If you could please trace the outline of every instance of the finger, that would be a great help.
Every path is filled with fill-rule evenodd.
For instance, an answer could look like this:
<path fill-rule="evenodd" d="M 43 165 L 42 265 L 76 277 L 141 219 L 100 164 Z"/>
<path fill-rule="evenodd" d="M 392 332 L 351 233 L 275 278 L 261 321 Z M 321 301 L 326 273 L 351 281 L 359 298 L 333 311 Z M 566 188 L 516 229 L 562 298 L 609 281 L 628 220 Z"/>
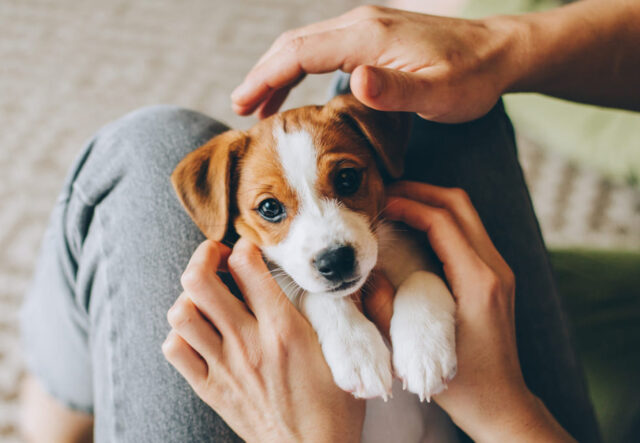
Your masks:
<path fill-rule="evenodd" d="M 223 336 L 238 336 L 240 328 L 254 320 L 244 304 L 233 295 L 220 279 L 215 271 L 226 254 L 225 249 L 218 243 L 207 240 L 196 249 L 181 279 L 182 285 L 191 300 L 202 314 L 212 323 Z"/>
<path fill-rule="evenodd" d="M 202 315 L 188 296 L 184 292 L 169 310 L 167 314 L 167 318 L 169 323 L 172 327 L 199 355 L 207 361 L 217 357 L 219 355 L 222 341 L 220 335 L 211 324 Z"/>
<path fill-rule="evenodd" d="M 271 95 L 259 106 L 258 111 L 258 119 L 264 119 L 276 113 L 280 108 L 286 99 L 289 93 L 294 86 L 295 88 L 295 83 L 294 85 L 290 85 L 281 89 L 273 91 Z"/>
<path fill-rule="evenodd" d="M 457 188 L 445 188 L 425 183 L 405 181 L 400 181 L 389 186 L 386 190 L 388 195 L 402 197 L 424 203 L 429 205 L 447 209 L 452 215 L 482 259 L 498 272 L 506 265 L 489 236 L 478 213 L 473 205 L 469 196 L 464 190 Z"/>
<path fill-rule="evenodd" d="M 191 386 L 196 385 L 206 378 L 208 373 L 208 368 L 206 363 L 203 359 L 176 331 L 172 330 L 167 337 L 162 346 L 162 352 L 169 363 L 174 366 L 179 373 L 188 381 Z"/>
<path fill-rule="evenodd" d="M 430 97 L 433 90 L 433 82 L 429 74 L 438 68 L 428 68 L 420 72 L 406 72 L 394 69 L 362 65 L 354 68 L 350 81 L 351 91 L 363 103 L 372 108 L 384 111 L 425 112 L 425 106 L 431 102 Z"/>
<path fill-rule="evenodd" d="M 264 97 L 262 101 L 255 103 L 250 106 L 239 106 L 233 103 L 232 107 L 235 112 L 240 115 L 250 115 L 257 111 L 259 119 L 264 119 L 276 113 L 280 108 L 288 96 L 289 92 L 303 80 L 305 76 L 302 76 L 291 84 L 280 89 L 273 89 Z"/>
<path fill-rule="evenodd" d="M 197 247 L 189 261 L 187 268 L 192 265 L 197 265 L 202 264 L 207 266 L 212 272 L 222 271 L 226 271 L 228 258 L 231 253 L 231 249 L 222 243 L 209 240 L 206 240 Z"/>
<path fill-rule="evenodd" d="M 389 197 L 387 206 L 384 210 L 384 214 L 387 219 L 403 222 L 415 229 L 425 232 L 433 250 L 443 264 L 443 269 L 449 282 L 460 282 L 474 280 L 469 276 L 476 275 L 484 275 L 489 267 L 482 260 L 470 243 L 454 219 L 448 211 L 411 200 L 400 197 Z M 460 288 L 452 288 L 456 294 L 464 293 L 467 291 L 459 291 Z"/>
<path fill-rule="evenodd" d="M 345 28 L 363 19 L 376 14 L 375 8 L 368 8 L 355 8 L 340 16 L 319 22 L 310 24 L 300 28 L 288 31 L 279 36 L 269 49 L 265 52 L 254 66 L 247 76 L 248 77 L 252 75 L 254 71 L 266 61 L 273 57 L 276 53 L 297 39 L 314 34 L 323 33 Z M 251 105 L 245 105 L 235 100 L 236 95 L 236 91 L 233 91 L 232 96 L 234 111 L 242 115 L 247 115 L 253 113 L 257 106 L 255 103 Z M 304 76 L 302 76 L 290 86 L 294 87 L 301 81 Z M 261 99 L 266 100 L 266 96 Z M 265 114 L 263 118 L 269 115 Z M 273 109 L 272 105 L 269 110 Z"/>
<path fill-rule="evenodd" d="M 299 37 L 345 27 L 360 19 L 357 15 L 357 10 L 351 10 L 351 11 L 336 17 L 307 25 L 284 33 L 277 38 L 269 49 L 259 60 L 255 66 L 260 64 L 274 53 L 281 49 L 285 45 L 292 40 Z"/>
<path fill-rule="evenodd" d="M 419 182 L 407 181 L 400 181 L 389 185 L 386 189 L 388 195 L 393 196 L 397 196 L 421 202 L 429 205 L 448 209 L 462 225 L 470 228 L 479 225 L 482 229 L 482 222 L 469 197 L 464 190 L 457 188 L 447 188 Z"/>
<path fill-rule="evenodd" d="M 230 272 L 243 295 L 247 303 L 259 322 L 265 320 L 277 324 L 281 318 L 286 317 L 283 313 L 283 309 L 290 312 L 295 310 L 293 306 L 272 276 L 263 259 L 260 251 L 254 244 L 241 237 L 236 244 L 229 259 L 229 266 Z"/>
<path fill-rule="evenodd" d="M 356 66 L 367 59 L 369 51 L 363 45 L 358 32 L 348 32 L 347 27 L 333 30 L 298 37 L 276 51 L 253 69 L 247 76 L 242 84 L 233 91 L 232 98 L 234 109 L 241 109 L 246 110 L 255 109 L 268 95 L 270 91 L 294 84 L 306 74 L 331 72 L 340 69 L 349 73 Z M 356 47 L 360 49 L 354 53 L 351 49 Z"/>
<path fill-rule="evenodd" d="M 385 337 L 390 340 L 389 332 L 391 319 L 393 312 L 393 302 L 395 293 L 395 289 L 384 273 L 380 271 L 374 270 L 362 295 L 363 306 L 365 315 L 374 323 Z"/>

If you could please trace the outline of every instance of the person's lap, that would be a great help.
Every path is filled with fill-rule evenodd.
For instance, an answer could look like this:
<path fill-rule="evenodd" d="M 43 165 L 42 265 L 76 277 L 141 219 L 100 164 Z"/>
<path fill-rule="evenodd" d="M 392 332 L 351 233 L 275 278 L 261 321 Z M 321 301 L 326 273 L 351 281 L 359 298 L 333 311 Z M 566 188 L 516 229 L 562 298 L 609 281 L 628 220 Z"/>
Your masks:
<path fill-rule="evenodd" d="M 231 441 L 237 439 L 220 418 L 194 394 L 185 381 L 164 359 L 160 347 L 169 330 L 166 313 L 181 291 L 180 276 L 192 252 L 204 238 L 182 209 L 169 182 L 170 173 L 181 158 L 226 127 L 201 114 L 174 107 L 152 107 L 133 113 L 102 129 L 88 145 L 73 169 L 53 214 L 33 286 L 27 298 L 22 317 L 28 367 L 57 399 L 74 408 L 91 411 L 96 415 L 96 441 Z M 526 381 L 565 427 L 583 442 L 598 438 L 581 372 L 571 348 L 541 237 L 517 160 L 512 130 L 501 104 L 482 119 L 462 125 L 439 125 L 416 118 L 406 167 L 406 178 L 465 189 L 475 204 L 494 242 L 516 274 L 517 286 L 516 310 L 520 353 Z"/>

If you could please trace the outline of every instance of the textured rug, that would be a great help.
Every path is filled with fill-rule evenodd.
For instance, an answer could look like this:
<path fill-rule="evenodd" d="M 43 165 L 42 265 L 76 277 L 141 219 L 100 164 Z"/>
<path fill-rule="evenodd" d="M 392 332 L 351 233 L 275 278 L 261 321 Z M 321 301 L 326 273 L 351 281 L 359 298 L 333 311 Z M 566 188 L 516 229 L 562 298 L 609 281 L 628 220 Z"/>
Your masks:
<path fill-rule="evenodd" d="M 248 128 L 253 120 L 234 116 L 230 110 L 228 95 L 274 38 L 283 30 L 336 15 L 358 4 L 352 0 L 327 0 L 320 2 L 297 0 L 240 0 L 232 2 L 221 0 L 153 0 L 145 1 L 1 0 L 0 5 L 0 441 L 16 442 L 17 388 L 23 370 L 17 332 L 17 311 L 27 285 L 47 218 L 68 167 L 84 140 L 103 124 L 137 107 L 158 103 L 172 103 L 200 110 L 237 127 Z M 640 196 L 637 190 L 605 181 L 596 174 L 569 163 L 526 140 L 520 140 L 521 158 L 545 236 L 550 246 L 567 245 L 640 248 Z M 290 106 L 324 102 L 328 76 L 320 76 L 302 82 L 286 105 Z"/>

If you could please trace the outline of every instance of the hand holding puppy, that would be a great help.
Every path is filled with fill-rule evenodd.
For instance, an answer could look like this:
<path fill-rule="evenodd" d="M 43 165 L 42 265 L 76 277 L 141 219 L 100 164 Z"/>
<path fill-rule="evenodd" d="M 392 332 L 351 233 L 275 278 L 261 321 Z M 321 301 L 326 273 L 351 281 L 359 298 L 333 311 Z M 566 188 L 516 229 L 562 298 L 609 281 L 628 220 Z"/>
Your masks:
<path fill-rule="evenodd" d="M 261 119 L 277 112 L 292 88 L 308 74 L 331 72 L 339 69 L 351 73 L 351 90 L 360 101 L 371 108 L 388 111 L 413 111 L 428 119 L 443 122 L 458 122 L 474 119 L 488 112 L 498 100 L 510 79 L 507 75 L 506 38 L 500 24 L 433 16 L 368 5 L 356 8 L 338 17 L 286 32 L 279 37 L 253 68 L 232 95 L 234 110 L 241 115 L 252 114 L 256 109 Z"/>
<path fill-rule="evenodd" d="M 172 330 L 163 346 L 165 356 L 187 380 L 199 396 L 217 412 L 246 441 L 294 441 L 303 439 L 357 441 L 361 432 L 364 414 L 364 402 L 337 388 L 324 358 L 314 330 L 282 292 L 270 275 L 257 248 L 242 238 L 231 251 L 217 242 L 206 241 L 196 250 L 183 277 L 184 291 L 168 314 Z M 540 439 L 543 435 L 546 441 L 572 441 L 538 399 L 526 388 L 518 362 L 513 309 L 515 287 L 512 272 L 494 247 L 469 199 L 463 191 L 410 182 L 402 182 L 390 187 L 386 217 L 425 231 L 434 250 L 443 263 L 446 276 L 458 304 L 457 323 L 458 373 L 447 390 L 435 396 L 435 401 L 449 413 L 456 423 L 475 440 Z M 388 332 L 393 306 L 393 287 L 379 274 L 375 274 L 377 291 L 363 297 L 364 311 L 384 333 Z M 233 296 L 216 274 L 216 270 L 228 268 L 243 294 L 249 308 Z"/>
<path fill-rule="evenodd" d="M 252 69 L 232 95 L 234 110 L 243 116 L 257 111 L 261 119 L 276 112 L 292 89 L 307 75 L 341 70 L 352 74 L 350 82 L 352 92 L 364 104 L 378 110 L 415 112 L 429 120 L 452 123 L 472 120 L 483 115 L 507 92 L 536 92 L 585 103 L 640 110 L 640 95 L 636 86 L 640 59 L 638 53 L 640 3 L 626 0 L 592 0 L 570 4 L 543 12 L 509 16 L 494 16 L 476 20 L 442 17 L 368 5 L 358 7 L 340 16 L 283 33 Z"/>
<path fill-rule="evenodd" d="M 435 396 L 435 401 L 448 413 L 455 423 L 476 441 L 573 441 L 546 409 L 542 402 L 530 392 L 525 384 L 519 362 L 516 342 L 514 314 L 515 282 L 513 273 L 493 244 L 467 194 L 462 189 L 447 189 L 427 184 L 411 182 L 398 182 L 387 188 L 388 198 L 384 216 L 388 219 L 402 222 L 427 234 L 430 245 L 442 263 L 445 275 L 457 305 L 456 349 L 458 360 L 458 371 L 446 390 Z M 380 326 L 388 328 L 392 304 L 387 294 L 379 292 L 371 295 L 377 300 L 364 300 L 364 307 L 370 306 L 376 310 L 369 315 Z"/>
<path fill-rule="evenodd" d="M 244 239 L 240 239 L 232 251 L 219 243 L 207 240 L 198 247 L 182 277 L 184 291 L 168 313 L 168 320 L 173 328 L 162 347 L 165 357 L 185 378 L 197 394 L 222 417 L 229 426 L 246 441 L 263 442 L 318 441 L 359 441 L 366 404 L 336 386 L 313 328 L 288 299 L 270 274 L 257 247 Z M 243 294 L 247 305 L 238 300 L 220 280 L 215 271 L 223 269 L 229 271 Z"/>

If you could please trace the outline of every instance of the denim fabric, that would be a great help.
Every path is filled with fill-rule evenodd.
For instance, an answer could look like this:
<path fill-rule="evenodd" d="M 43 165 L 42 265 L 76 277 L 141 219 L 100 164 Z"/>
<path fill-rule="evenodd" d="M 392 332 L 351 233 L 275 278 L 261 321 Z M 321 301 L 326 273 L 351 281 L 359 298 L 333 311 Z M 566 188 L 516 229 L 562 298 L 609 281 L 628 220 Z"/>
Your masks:
<path fill-rule="evenodd" d="M 143 109 L 128 115 L 101 130 L 87 145 L 72 169 L 53 214 L 44 242 L 34 281 L 22 311 L 22 325 L 27 365 L 51 393 L 67 405 L 95 413 L 95 436 L 97 442 L 142 442 L 233 441 L 238 440 L 217 415 L 198 398 L 184 380 L 162 356 L 161 344 L 169 331 L 166 313 L 181 291 L 180 276 L 194 250 L 204 238 L 177 201 L 169 180 L 173 168 L 187 154 L 227 127 L 199 113 L 168 106 L 159 106 Z"/>
<path fill-rule="evenodd" d="M 171 106 L 157 106 L 138 110 L 105 127 L 88 143 L 72 169 L 50 220 L 33 282 L 20 315 L 28 369 L 39 378 L 50 393 L 70 407 L 95 413 L 96 442 L 139 442 L 234 441 L 239 440 L 210 408 L 197 398 L 185 381 L 164 359 L 160 347 L 169 330 L 165 314 L 181 291 L 179 278 L 196 246 L 204 239 L 176 199 L 168 177 L 178 162 L 188 153 L 227 128 L 203 114 Z M 415 119 L 405 177 L 467 190 L 494 242 L 517 276 L 516 312 L 518 341 L 524 374 L 529 387 L 540 396 L 559 421 L 580 441 L 598 441 L 598 432 L 580 368 L 574 354 L 544 246 L 517 159 L 512 127 L 500 103 L 485 117 L 467 124 L 443 125 Z"/>

